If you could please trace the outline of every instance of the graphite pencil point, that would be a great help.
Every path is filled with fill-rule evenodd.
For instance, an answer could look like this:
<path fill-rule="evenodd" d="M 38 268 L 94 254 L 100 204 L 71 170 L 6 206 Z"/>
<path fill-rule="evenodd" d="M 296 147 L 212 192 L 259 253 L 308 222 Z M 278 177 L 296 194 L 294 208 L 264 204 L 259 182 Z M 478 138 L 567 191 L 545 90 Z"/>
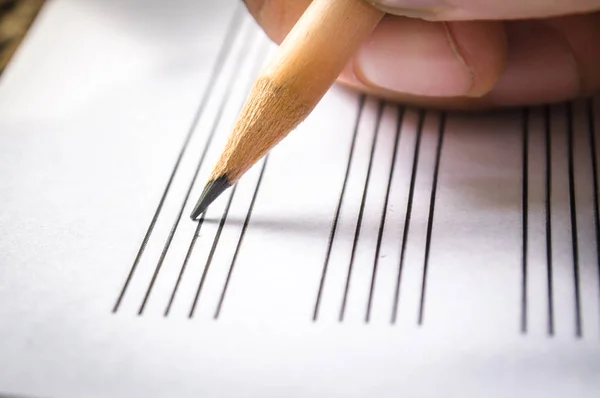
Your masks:
<path fill-rule="evenodd" d="M 206 210 L 208 206 L 228 188 L 231 186 L 226 176 L 221 176 L 214 180 L 209 181 L 206 185 L 199 200 L 198 201 L 191 214 L 192 220 L 197 220 L 202 213 Z"/>
<path fill-rule="evenodd" d="M 310 5 L 283 41 L 257 78 L 242 108 L 224 149 L 213 170 L 209 182 L 191 215 L 195 220 L 217 196 L 238 180 L 249 169 L 306 119 L 336 80 L 356 51 L 384 17 L 385 12 L 362 0 L 313 0 Z"/>

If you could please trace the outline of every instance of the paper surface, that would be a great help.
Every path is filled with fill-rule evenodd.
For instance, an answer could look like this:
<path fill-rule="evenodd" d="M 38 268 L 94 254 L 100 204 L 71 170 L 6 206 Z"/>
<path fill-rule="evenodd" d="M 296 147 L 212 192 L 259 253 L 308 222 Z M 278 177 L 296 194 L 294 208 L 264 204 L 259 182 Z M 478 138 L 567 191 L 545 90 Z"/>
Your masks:
<path fill-rule="evenodd" d="M 292 134 L 211 207 L 203 224 L 188 219 L 258 69 L 274 47 L 237 1 L 49 1 L 0 83 L 0 384 L 0 393 L 46 397 L 114 396 L 297 397 L 320 396 L 437 397 L 597 397 L 600 393 L 600 323 L 598 185 L 600 100 L 475 115 L 429 113 L 378 101 L 337 86 L 332 88 L 311 116 Z"/>

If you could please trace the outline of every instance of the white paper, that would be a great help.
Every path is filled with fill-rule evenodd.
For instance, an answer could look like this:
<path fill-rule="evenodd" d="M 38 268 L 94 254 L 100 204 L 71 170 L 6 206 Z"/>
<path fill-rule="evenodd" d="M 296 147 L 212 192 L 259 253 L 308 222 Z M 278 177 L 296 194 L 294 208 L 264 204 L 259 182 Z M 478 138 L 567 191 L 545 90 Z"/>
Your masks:
<path fill-rule="evenodd" d="M 274 47 L 237 1 L 56 0 L 47 4 L 0 83 L 0 393 L 28 396 L 57 396 L 349 397 L 597 397 L 600 393 L 600 306 L 597 204 L 600 100 L 473 115 L 427 112 L 366 98 L 343 87 L 333 86 L 311 117 L 210 207 L 195 239 L 198 224 L 188 217 L 222 148 L 255 74 Z"/>

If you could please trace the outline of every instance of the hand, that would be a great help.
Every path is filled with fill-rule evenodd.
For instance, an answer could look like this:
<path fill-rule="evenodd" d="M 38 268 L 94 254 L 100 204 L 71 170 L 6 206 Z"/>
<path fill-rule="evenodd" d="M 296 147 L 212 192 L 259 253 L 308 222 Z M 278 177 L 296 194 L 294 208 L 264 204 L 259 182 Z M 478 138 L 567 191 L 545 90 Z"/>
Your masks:
<path fill-rule="evenodd" d="M 418 105 L 445 108 L 487 108 L 507 106 L 531 105 L 569 100 L 596 92 L 600 85 L 600 0 L 366 0 L 389 13 L 355 55 L 339 78 L 340 82 L 362 91 L 385 98 Z M 249 10 L 271 39 L 278 43 L 282 41 L 312 0 L 245 0 Z"/>

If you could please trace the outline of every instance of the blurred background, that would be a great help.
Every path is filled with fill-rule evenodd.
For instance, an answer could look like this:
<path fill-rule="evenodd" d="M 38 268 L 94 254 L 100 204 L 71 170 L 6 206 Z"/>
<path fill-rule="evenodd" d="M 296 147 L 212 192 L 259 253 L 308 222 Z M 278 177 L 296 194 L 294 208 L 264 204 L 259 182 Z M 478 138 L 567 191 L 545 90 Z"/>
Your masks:
<path fill-rule="evenodd" d="M 0 74 L 2 73 L 14 53 L 23 39 L 32 23 L 45 2 L 45 0 L 0 0 Z"/>

